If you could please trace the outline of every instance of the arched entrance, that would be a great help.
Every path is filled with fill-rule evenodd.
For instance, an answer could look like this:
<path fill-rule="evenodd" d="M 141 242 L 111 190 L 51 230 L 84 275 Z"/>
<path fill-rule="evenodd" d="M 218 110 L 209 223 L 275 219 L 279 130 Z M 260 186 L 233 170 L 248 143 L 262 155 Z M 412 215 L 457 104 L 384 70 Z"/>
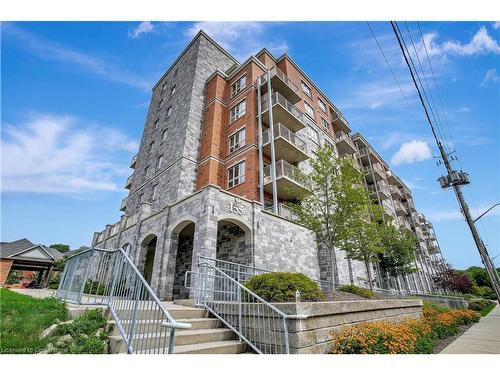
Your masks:
<path fill-rule="evenodd" d="M 251 230 L 245 225 L 237 220 L 231 219 L 223 219 L 218 222 L 216 250 L 216 259 L 226 261 L 247 265 L 253 265 L 253 256 L 251 246 Z"/>
<path fill-rule="evenodd" d="M 143 266 L 139 269 L 142 269 L 142 273 L 146 281 L 151 285 L 152 279 L 153 270 L 155 254 L 156 252 L 157 238 L 155 235 L 151 234 L 144 239 L 141 245 L 141 258 L 139 264 Z"/>
<path fill-rule="evenodd" d="M 193 255 L 193 247 L 195 227 L 195 223 L 189 221 L 185 221 L 177 226 L 172 233 L 172 246 L 173 248 L 177 247 L 175 258 L 175 264 L 173 286 L 173 291 L 172 293 L 173 299 L 185 299 L 189 298 L 189 291 L 184 285 L 185 274 L 191 270 Z"/>

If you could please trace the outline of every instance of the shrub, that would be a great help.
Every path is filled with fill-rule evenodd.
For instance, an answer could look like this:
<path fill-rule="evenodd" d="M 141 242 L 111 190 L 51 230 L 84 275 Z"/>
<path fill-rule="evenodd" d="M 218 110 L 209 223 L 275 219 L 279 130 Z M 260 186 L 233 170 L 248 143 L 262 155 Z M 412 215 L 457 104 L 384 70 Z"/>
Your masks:
<path fill-rule="evenodd" d="M 472 291 L 473 294 L 480 297 L 487 299 L 495 300 L 496 296 L 492 288 L 491 288 L 487 286 L 473 286 Z"/>
<path fill-rule="evenodd" d="M 84 293 L 88 293 L 94 295 L 104 295 L 105 290 L 105 286 L 96 281 L 94 281 L 88 280 L 85 285 L 84 289 Z"/>
<path fill-rule="evenodd" d="M 470 310 L 460 310 L 438 309 L 427 303 L 423 309 L 423 317 L 419 319 L 409 319 L 398 323 L 388 322 L 369 322 L 343 328 L 341 331 L 332 333 L 332 353 L 359 354 L 415 354 L 432 353 L 437 339 L 456 334 L 459 325 L 469 324 L 479 319 L 477 313 Z"/>
<path fill-rule="evenodd" d="M 106 324 L 106 320 L 102 317 L 102 313 L 98 308 L 93 310 L 88 310 L 71 324 L 61 325 L 58 329 L 56 333 L 62 335 L 66 334 L 70 334 L 71 336 L 76 337 L 83 334 L 88 335 L 94 333 L 101 328 Z"/>
<path fill-rule="evenodd" d="M 480 311 L 484 309 L 490 305 L 491 303 L 490 301 L 483 299 L 477 299 L 475 300 L 471 300 L 468 305 L 468 309 L 475 311 Z"/>
<path fill-rule="evenodd" d="M 272 272 L 253 276 L 245 283 L 246 287 L 264 299 L 271 302 L 291 302 L 295 301 L 295 294 L 297 290 L 301 293 L 301 301 L 321 301 L 326 299 L 318 284 L 302 273 Z"/>
<path fill-rule="evenodd" d="M 338 290 L 344 292 L 352 293 L 365 298 L 373 298 L 376 296 L 375 295 L 371 290 L 353 285 L 344 285 L 340 287 L 339 286 Z"/>

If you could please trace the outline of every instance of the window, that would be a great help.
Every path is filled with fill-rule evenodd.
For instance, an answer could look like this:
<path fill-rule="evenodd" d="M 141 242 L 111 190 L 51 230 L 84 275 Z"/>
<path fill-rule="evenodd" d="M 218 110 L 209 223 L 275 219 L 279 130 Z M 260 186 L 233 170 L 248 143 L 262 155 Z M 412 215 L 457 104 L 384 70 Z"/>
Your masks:
<path fill-rule="evenodd" d="M 231 87 L 231 96 L 234 96 L 243 90 L 246 86 L 246 75 L 244 75 L 236 81 Z"/>
<path fill-rule="evenodd" d="M 244 127 L 233 134 L 229 136 L 229 152 L 231 153 L 243 146 L 245 145 L 246 137 L 246 131 Z"/>
<path fill-rule="evenodd" d="M 170 97 L 171 97 L 175 94 L 176 90 L 176 85 L 175 85 L 171 87 L 170 92 Z"/>
<path fill-rule="evenodd" d="M 308 85 L 302 81 L 301 80 L 301 84 L 302 90 L 303 92 L 310 97 L 312 97 L 311 91 Z"/>
<path fill-rule="evenodd" d="M 306 113 L 313 118 L 315 117 L 314 111 L 313 107 L 306 102 L 304 102 L 305 108 Z"/>
<path fill-rule="evenodd" d="M 172 112 L 172 106 L 169 106 L 167 110 L 166 117 L 167 118 L 169 118 Z"/>
<path fill-rule="evenodd" d="M 151 153 L 154 146 L 154 141 L 152 141 L 149 146 L 148 153 Z"/>
<path fill-rule="evenodd" d="M 141 193 L 138 198 L 138 202 L 139 204 L 143 202 L 144 200 L 144 195 L 145 194 Z"/>
<path fill-rule="evenodd" d="M 174 72 L 174 77 L 176 77 L 178 72 L 178 68 L 176 68 Z"/>
<path fill-rule="evenodd" d="M 228 188 L 231 188 L 235 186 L 244 182 L 245 180 L 245 163 L 244 161 L 228 169 Z"/>
<path fill-rule="evenodd" d="M 161 167 L 163 163 L 163 155 L 160 155 L 157 160 L 157 169 L 161 168 Z"/>
<path fill-rule="evenodd" d="M 309 125 L 308 128 L 309 135 L 311 140 L 318 144 L 319 144 L 319 132 L 315 129 L 312 127 L 315 125 Z"/>
<path fill-rule="evenodd" d="M 163 99 L 160 99 L 159 103 L 158 104 L 157 111 L 158 111 L 162 108 L 163 104 Z"/>
<path fill-rule="evenodd" d="M 324 130 L 329 132 L 330 130 L 329 122 L 323 118 L 321 118 L 322 122 L 322 123 Z"/>
<path fill-rule="evenodd" d="M 246 102 L 244 99 L 243 101 L 239 103 L 230 110 L 230 121 L 231 123 L 245 115 L 246 111 Z"/>
<path fill-rule="evenodd" d="M 147 179 L 149 175 L 149 171 L 150 167 L 148 166 L 146 166 L 144 172 L 145 179 L 146 177 Z"/>
<path fill-rule="evenodd" d="M 154 122 L 153 129 L 156 130 L 158 126 L 159 120 L 159 118 L 156 118 Z"/>
<path fill-rule="evenodd" d="M 318 97 L 318 105 L 321 110 L 326 113 L 327 112 L 325 103 L 320 99 Z"/>
<path fill-rule="evenodd" d="M 164 131 L 163 129 L 162 136 L 162 141 L 165 141 L 167 137 L 167 129 L 165 129 Z"/>
<path fill-rule="evenodd" d="M 161 92 L 164 92 L 166 90 L 167 84 L 168 83 L 165 83 L 162 85 Z"/>

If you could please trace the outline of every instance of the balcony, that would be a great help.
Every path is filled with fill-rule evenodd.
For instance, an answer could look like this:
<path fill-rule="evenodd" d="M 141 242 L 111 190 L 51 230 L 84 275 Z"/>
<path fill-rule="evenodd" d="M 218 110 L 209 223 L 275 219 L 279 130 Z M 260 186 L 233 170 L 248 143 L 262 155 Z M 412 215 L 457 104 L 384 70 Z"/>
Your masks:
<path fill-rule="evenodd" d="M 303 173 L 299 168 L 292 165 L 284 160 L 280 160 L 275 163 L 277 192 L 279 198 L 286 200 L 292 200 L 301 199 L 310 194 L 310 192 L 301 184 L 300 179 L 303 175 Z M 272 193 L 272 186 L 271 165 L 264 167 L 264 190 L 269 193 Z"/>
<path fill-rule="evenodd" d="M 416 234 L 419 239 L 420 240 L 424 238 L 425 237 L 423 233 L 421 228 L 418 225 L 415 229 Z"/>
<path fill-rule="evenodd" d="M 286 99 L 280 93 L 276 92 L 271 95 L 272 100 L 273 122 L 285 124 L 291 131 L 296 132 L 304 128 L 305 124 L 304 114 L 295 106 Z M 269 125 L 269 105 L 267 95 L 263 95 L 262 98 L 262 120 L 264 123 Z"/>
<path fill-rule="evenodd" d="M 412 200 L 410 199 L 408 199 L 403 203 L 407 211 L 407 212 L 416 213 L 416 209 Z"/>
<path fill-rule="evenodd" d="M 403 193 L 402 192 L 397 186 L 393 185 L 391 185 L 390 188 L 391 194 L 394 199 L 404 199 Z"/>
<path fill-rule="evenodd" d="M 369 166 L 363 166 L 363 169 L 369 183 L 373 183 L 375 181 L 381 181 L 385 179 L 385 173 L 383 169 L 380 164 L 376 163 Z"/>
<path fill-rule="evenodd" d="M 402 229 L 408 232 L 409 233 L 413 234 L 413 231 L 409 222 L 403 217 L 399 216 L 398 219 L 399 224 L 401 229 Z"/>
<path fill-rule="evenodd" d="M 381 200 L 388 199 L 390 198 L 390 192 L 388 186 L 385 182 L 381 181 L 383 182 L 375 183 L 371 184 L 366 187 L 368 187 L 368 191 L 370 192 L 372 196 L 377 197 L 377 189 Z"/>
<path fill-rule="evenodd" d="M 439 253 L 439 248 L 437 244 L 434 240 L 427 240 L 426 243 L 429 254 L 435 254 Z"/>
<path fill-rule="evenodd" d="M 126 182 L 125 188 L 128 189 L 132 188 L 131 187 L 132 179 L 133 176 L 131 176 L 133 175 L 129 176 Z"/>
<path fill-rule="evenodd" d="M 288 220 L 292 221 L 296 221 L 298 218 L 297 216 L 290 207 L 283 203 L 279 203 L 278 206 L 277 214 L 282 217 Z M 268 211 L 272 212 L 273 210 L 273 205 L 272 205 L 264 207 L 266 211 Z"/>
<path fill-rule="evenodd" d="M 333 111 L 330 111 L 333 120 L 332 121 L 332 126 L 335 132 L 340 131 L 345 133 L 349 133 L 350 131 L 350 126 L 348 122 L 337 108 L 333 107 Z"/>
<path fill-rule="evenodd" d="M 396 209 L 396 214 L 399 216 L 406 216 L 407 214 L 407 212 L 403 204 L 399 201 L 394 201 L 395 211 Z"/>
<path fill-rule="evenodd" d="M 281 123 L 276 123 L 274 126 L 275 156 L 277 160 L 283 159 L 293 163 L 303 161 L 309 158 L 307 151 L 306 143 L 293 132 Z M 270 157 L 271 155 L 270 128 L 263 132 L 263 154 Z"/>
<path fill-rule="evenodd" d="M 387 200 L 383 200 L 382 203 L 383 212 L 386 217 L 391 217 L 391 219 L 394 215 L 393 210 L 389 201 Z"/>
<path fill-rule="evenodd" d="M 130 168 L 135 168 L 138 155 L 136 154 L 132 159 L 130 164 Z"/>
<path fill-rule="evenodd" d="M 341 131 L 339 131 L 335 133 L 335 140 L 337 148 L 339 155 L 351 154 L 355 154 L 357 150 L 357 149 L 354 143 L 348 134 Z"/>
<path fill-rule="evenodd" d="M 298 103 L 301 99 L 301 92 L 299 88 L 278 68 L 275 66 L 270 69 L 271 81 L 271 87 L 282 94 L 282 95 L 292 103 Z M 263 74 L 261 77 L 261 92 L 266 94 L 267 90 L 267 74 Z"/>

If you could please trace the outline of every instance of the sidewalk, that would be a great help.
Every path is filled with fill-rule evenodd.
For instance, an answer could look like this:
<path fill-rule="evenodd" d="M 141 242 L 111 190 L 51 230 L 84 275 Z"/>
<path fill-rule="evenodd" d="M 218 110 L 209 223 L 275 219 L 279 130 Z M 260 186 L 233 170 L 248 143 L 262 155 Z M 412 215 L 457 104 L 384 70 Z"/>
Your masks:
<path fill-rule="evenodd" d="M 487 316 L 480 319 L 480 322 L 473 325 L 456 340 L 446 347 L 440 354 L 500 354 L 500 307 L 498 304 Z"/>

